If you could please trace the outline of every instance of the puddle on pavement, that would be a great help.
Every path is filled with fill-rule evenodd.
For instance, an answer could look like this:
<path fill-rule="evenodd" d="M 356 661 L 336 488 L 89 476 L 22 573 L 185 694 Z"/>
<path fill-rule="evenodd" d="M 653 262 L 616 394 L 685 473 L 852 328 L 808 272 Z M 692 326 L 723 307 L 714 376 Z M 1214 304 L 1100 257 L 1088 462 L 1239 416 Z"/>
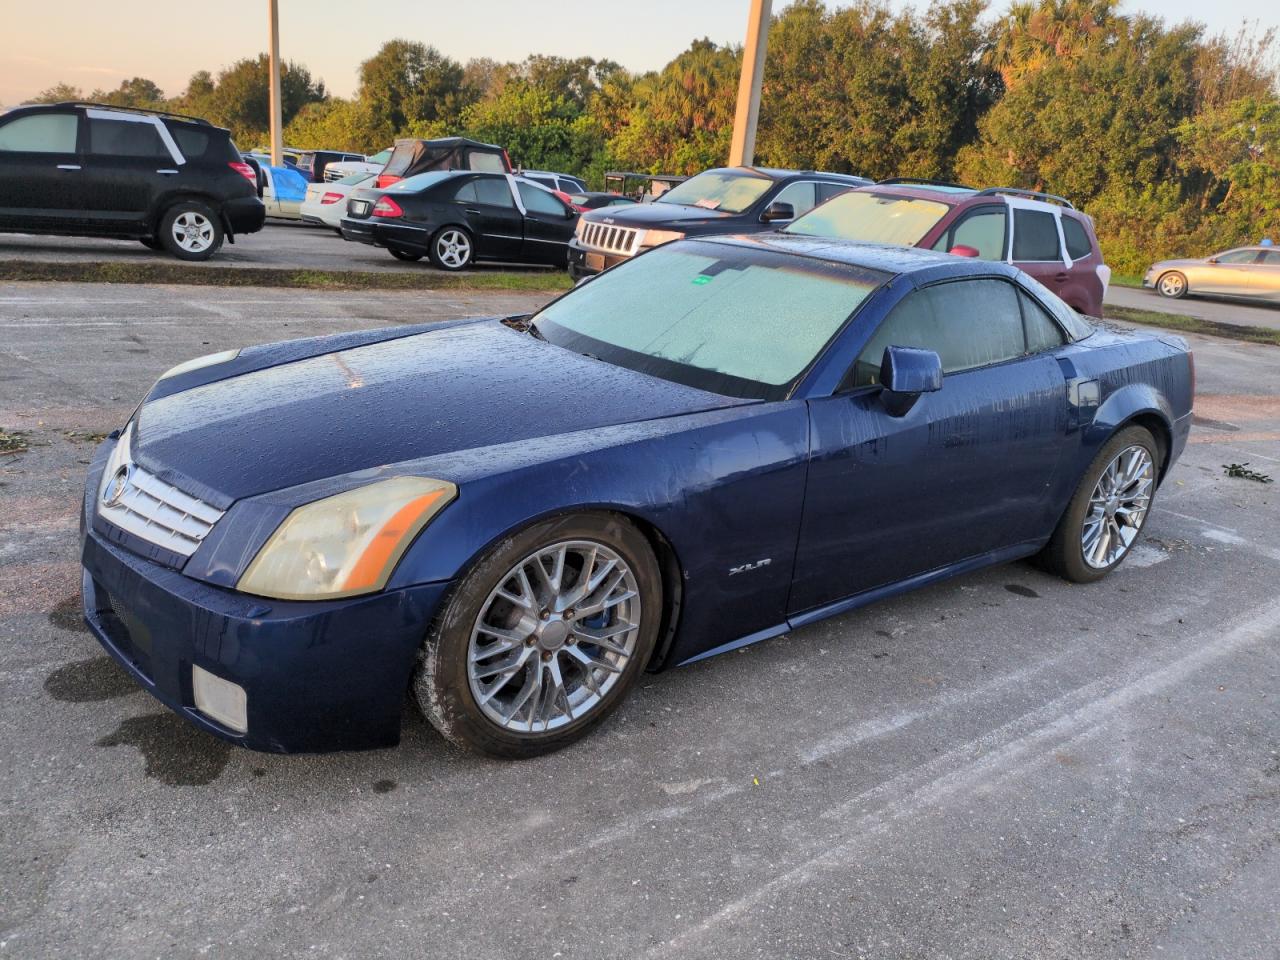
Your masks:
<path fill-rule="evenodd" d="M 373 789 L 375 793 L 384 794 L 391 792 L 396 789 L 397 785 L 396 781 L 388 779 L 379 779 L 373 783 Z"/>
<path fill-rule="evenodd" d="M 196 728 L 175 714 L 166 712 L 129 718 L 123 721 L 115 732 L 99 739 L 94 745 L 101 747 L 136 746 L 145 760 L 145 776 L 172 786 L 190 786 L 207 785 L 219 777 L 228 762 L 232 746 Z"/>
<path fill-rule="evenodd" d="M 54 670 L 45 680 L 43 686 L 45 691 L 56 700 L 76 703 L 102 701 L 124 696 L 141 691 L 137 682 L 109 657 L 104 656 L 68 663 Z"/>
<path fill-rule="evenodd" d="M 77 595 L 66 598 L 59 602 L 48 615 L 49 622 L 54 626 L 65 630 L 77 632 L 88 632 L 88 628 L 83 619 L 83 610 L 81 598 Z"/>

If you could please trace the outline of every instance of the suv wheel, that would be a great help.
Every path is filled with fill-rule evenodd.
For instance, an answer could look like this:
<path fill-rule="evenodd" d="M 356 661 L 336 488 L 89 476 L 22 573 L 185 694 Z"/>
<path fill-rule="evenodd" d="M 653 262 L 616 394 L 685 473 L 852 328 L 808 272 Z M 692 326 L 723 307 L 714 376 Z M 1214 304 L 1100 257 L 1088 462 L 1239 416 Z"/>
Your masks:
<path fill-rule="evenodd" d="M 206 261 L 221 247 L 224 236 L 223 229 L 216 214 L 205 204 L 195 201 L 182 201 L 169 208 L 162 216 L 158 232 L 159 238 L 165 249 L 180 259 L 190 261 Z"/>

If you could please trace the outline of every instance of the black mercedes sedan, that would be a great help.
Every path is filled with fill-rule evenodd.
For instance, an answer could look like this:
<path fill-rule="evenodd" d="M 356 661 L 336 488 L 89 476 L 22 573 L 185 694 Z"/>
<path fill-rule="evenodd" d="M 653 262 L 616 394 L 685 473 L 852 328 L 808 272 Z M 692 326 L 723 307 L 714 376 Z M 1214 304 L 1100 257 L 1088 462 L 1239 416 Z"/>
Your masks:
<path fill-rule="evenodd" d="M 566 266 L 568 243 L 574 233 L 578 213 L 550 191 L 510 174 L 455 170 L 433 171 L 408 178 L 383 189 L 360 188 L 351 192 L 340 230 L 344 239 L 385 247 L 398 260 L 418 260 L 428 255 L 437 268 L 459 272 L 479 260 Z"/>
<path fill-rule="evenodd" d="M 707 170 L 678 184 L 651 202 L 593 210 L 583 213 L 567 255 L 570 277 L 581 281 L 645 250 L 685 237 L 764 232 L 778 229 L 835 195 L 873 181 L 853 175 L 756 167 L 735 167 Z"/>

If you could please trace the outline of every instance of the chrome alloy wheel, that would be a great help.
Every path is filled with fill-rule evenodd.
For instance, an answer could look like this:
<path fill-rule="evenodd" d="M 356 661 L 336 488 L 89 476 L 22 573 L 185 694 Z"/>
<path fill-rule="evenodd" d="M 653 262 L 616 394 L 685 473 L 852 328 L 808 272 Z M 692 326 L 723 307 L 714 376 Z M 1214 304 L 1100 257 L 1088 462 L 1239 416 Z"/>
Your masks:
<path fill-rule="evenodd" d="M 1154 483 L 1154 464 L 1147 448 L 1134 444 L 1120 451 L 1103 472 L 1094 489 L 1082 527 L 1082 554 L 1087 565 L 1095 569 L 1106 569 L 1118 562 L 1132 546 L 1144 522 L 1150 505 Z"/>
<path fill-rule="evenodd" d="M 1186 281 L 1182 275 L 1172 272 L 1164 274 L 1159 280 L 1158 283 L 1159 292 L 1166 297 L 1175 298 L 1180 297 L 1184 291 L 1186 286 Z"/>
<path fill-rule="evenodd" d="M 198 212 L 187 210 L 178 215 L 174 220 L 171 228 L 174 239 L 180 248 L 191 253 L 203 253 L 212 245 L 214 238 L 214 225 L 208 218 Z"/>
<path fill-rule="evenodd" d="M 436 251 L 441 263 L 452 269 L 457 269 L 466 265 L 470 258 L 471 252 L 471 242 L 467 235 L 458 229 L 449 229 L 442 232 L 436 241 Z"/>
<path fill-rule="evenodd" d="M 620 678 L 636 649 L 642 609 L 635 575 L 619 553 L 600 543 L 573 539 L 542 547 L 513 566 L 485 601 L 472 631 L 468 649 L 468 675 L 472 696 L 486 717 L 508 731 L 527 733 L 552 731 L 588 714 L 597 707 Z"/>

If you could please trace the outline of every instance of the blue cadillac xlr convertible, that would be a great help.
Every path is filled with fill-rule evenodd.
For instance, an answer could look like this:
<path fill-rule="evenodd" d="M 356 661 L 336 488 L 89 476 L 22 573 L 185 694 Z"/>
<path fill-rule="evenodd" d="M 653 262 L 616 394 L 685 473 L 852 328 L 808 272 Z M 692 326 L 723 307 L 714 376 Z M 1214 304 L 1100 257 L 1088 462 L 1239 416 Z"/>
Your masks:
<path fill-rule="evenodd" d="M 642 672 L 708 657 L 954 574 L 1035 554 L 1070 581 L 1095 581 L 1123 562 L 1148 516 L 1156 490 L 1187 442 L 1193 397 L 1193 360 L 1181 338 L 1093 326 L 1015 268 L 931 252 L 779 235 L 676 241 L 628 261 L 569 292 L 533 316 L 429 324 L 259 346 L 193 360 L 162 375 L 128 423 L 96 452 L 83 501 L 84 616 L 103 645 L 154 696 L 201 728 L 254 749 L 289 752 L 388 746 L 398 741 L 406 691 L 449 740 L 505 758 L 534 755 L 572 743 L 614 710 Z"/>

